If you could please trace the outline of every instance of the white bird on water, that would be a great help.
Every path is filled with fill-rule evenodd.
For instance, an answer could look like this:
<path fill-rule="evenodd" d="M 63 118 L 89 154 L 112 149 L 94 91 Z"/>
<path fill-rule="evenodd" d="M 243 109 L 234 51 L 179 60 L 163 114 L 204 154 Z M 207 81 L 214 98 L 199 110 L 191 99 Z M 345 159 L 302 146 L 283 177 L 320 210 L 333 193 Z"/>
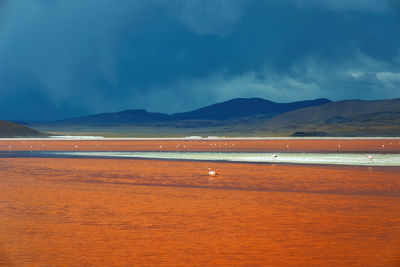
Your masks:
<path fill-rule="evenodd" d="M 271 156 L 273 161 L 275 161 L 276 160 L 278 156 L 276 154 L 272 154 Z"/>
<path fill-rule="evenodd" d="M 371 163 L 373 162 L 373 156 L 371 155 L 366 155 L 367 159 L 368 157 L 368 162 Z"/>
<path fill-rule="evenodd" d="M 208 174 L 211 176 L 216 176 L 217 175 L 216 171 L 215 171 L 210 168 L 208 168 Z"/>

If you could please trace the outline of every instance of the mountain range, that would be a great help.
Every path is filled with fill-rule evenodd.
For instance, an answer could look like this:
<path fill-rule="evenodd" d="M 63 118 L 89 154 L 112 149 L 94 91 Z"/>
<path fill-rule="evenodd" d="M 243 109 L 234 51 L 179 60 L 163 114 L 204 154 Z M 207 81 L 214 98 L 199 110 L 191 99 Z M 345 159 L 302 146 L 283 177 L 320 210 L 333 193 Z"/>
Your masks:
<path fill-rule="evenodd" d="M 215 104 L 187 112 L 168 114 L 151 112 L 141 109 L 134 109 L 111 113 L 103 113 L 51 122 L 41 123 L 26 123 L 35 129 L 56 134 L 67 134 L 71 133 L 82 134 L 104 134 L 110 136 L 174 136 L 195 135 L 252 136 L 400 136 L 400 98 L 394 99 L 369 101 L 363 100 L 346 100 L 333 102 L 327 99 L 319 99 L 293 102 L 289 103 L 277 103 L 260 98 L 239 98 Z M 16 128 L 16 124 L 6 124 L 3 120 L 0 124 L 0 135 L 4 136 L 8 133 L 4 129 L 11 129 L 10 125 Z M 18 134 L 8 131 L 9 136 L 19 136 L 29 128 L 22 126 L 18 130 Z M 33 136 L 41 133 L 31 130 L 35 132 L 25 132 Z"/>
<path fill-rule="evenodd" d="M 320 99 L 294 102 L 290 103 L 277 103 L 259 98 L 239 98 L 215 104 L 198 109 L 189 112 L 177 113 L 170 115 L 162 113 L 158 113 L 148 112 L 142 109 L 132 110 L 128 110 L 112 113 L 104 113 L 62 120 L 56 122 L 56 124 L 67 125 L 109 126 L 126 125 L 139 125 L 174 126 L 178 121 L 182 125 L 191 125 L 192 128 L 196 125 L 195 120 L 202 128 L 205 124 L 214 125 L 218 122 L 230 120 L 244 117 L 257 116 L 261 116 L 264 118 L 271 118 L 277 115 L 285 113 L 294 110 L 302 108 L 317 106 L 332 102 L 327 99 Z M 208 120 L 208 124 L 203 122 Z"/>

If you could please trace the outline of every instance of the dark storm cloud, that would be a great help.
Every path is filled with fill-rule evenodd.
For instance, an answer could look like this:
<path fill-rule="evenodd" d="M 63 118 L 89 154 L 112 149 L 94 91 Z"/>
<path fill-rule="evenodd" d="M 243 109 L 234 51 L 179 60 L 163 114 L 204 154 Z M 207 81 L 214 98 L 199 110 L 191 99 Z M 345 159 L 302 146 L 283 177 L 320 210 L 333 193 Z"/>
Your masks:
<path fill-rule="evenodd" d="M 351 0 L 353 1 L 344 0 L 293 0 L 296 4 L 303 7 L 316 6 L 323 7 L 331 9 L 338 11 L 350 11 L 348 10 L 357 11 L 366 11 L 382 13 L 386 13 L 390 8 L 391 4 L 394 4 L 395 0 L 391 1 L 391 0 L 387 1 L 367 0 Z"/>
<path fill-rule="evenodd" d="M 128 108 L 147 108 L 152 111 L 174 112 L 186 110 L 235 97 L 259 96 L 278 101 L 289 101 L 307 98 L 328 97 L 334 99 L 399 97 L 400 74 L 400 29 L 397 0 L 359 0 L 355 1 L 329 0 L 324 1 L 310 0 L 218 0 L 166 1 L 88 0 L 84 1 L 38 0 L 0 1 L 0 113 L 2 119 L 56 119 L 97 112 L 116 111 Z"/>

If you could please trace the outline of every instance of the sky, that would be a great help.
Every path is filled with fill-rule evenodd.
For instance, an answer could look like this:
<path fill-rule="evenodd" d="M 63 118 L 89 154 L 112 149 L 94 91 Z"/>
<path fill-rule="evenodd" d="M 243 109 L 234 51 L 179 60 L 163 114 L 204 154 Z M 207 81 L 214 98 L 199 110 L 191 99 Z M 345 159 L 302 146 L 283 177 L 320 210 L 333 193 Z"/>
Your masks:
<path fill-rule="evenodd" d="M 355 99 L 383 99 L 400 97 L 400 0 L 149 0 L 143 1 L 119 0 L 0 0 L 0 119 L 7 120 L 39 121 L 56 120 L 91 114 L 129 109 L 145 109 L 152 112 L 174 113 L 192 110 L 204 106 L 238 97 L 260 97 L 277 102 L 286 102 L 327 97 L 332 100 Z"/>

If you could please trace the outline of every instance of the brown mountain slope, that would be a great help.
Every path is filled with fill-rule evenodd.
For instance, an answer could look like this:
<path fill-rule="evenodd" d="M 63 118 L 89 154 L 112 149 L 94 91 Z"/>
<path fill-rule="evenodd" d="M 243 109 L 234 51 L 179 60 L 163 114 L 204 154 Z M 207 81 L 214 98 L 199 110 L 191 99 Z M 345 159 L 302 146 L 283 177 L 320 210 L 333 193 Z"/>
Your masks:
<path fill-rule="evenodd" d="M 400 113 L 400 98 L 396 99 L 371 101 L 359 100 L 348 100 L 333 102 L 319 106 L 299 109 L 294 111 L 291 111 L 275 117 L 267 121 L 267 125 L 286 125 L 295 124 L 297 125 L 314 123 L 321 124 L 321 123 L 325 124 L 344 123 L 348 122 L 359 121 L 366 117 L 372 119 L 376 116 L 380 116 L 384 114 L 391 115 L 395 115 L 396 113 Z"/>
<path fill-rule="evenodd" d="M 300 109 L 282 114 L 270 119 L 259 122 L 250 129 L 254 132 L 273 133 L 277 134 L 290 135 L 299 132 L 306 135 L 322 135 L 345 136 L 375 136 L 379 135 L 386 136 L 400 136 L 400 98 L 396 99 L 371 101 L 359 100 L 348 100 L 329 103 L 319 106 Z"/>
<path fill-rule="evenodd" d="M 25 126 L 10 122 L 6 121 L 0 120 L 0 137 L 44 137 L 48 135 Z"/>

